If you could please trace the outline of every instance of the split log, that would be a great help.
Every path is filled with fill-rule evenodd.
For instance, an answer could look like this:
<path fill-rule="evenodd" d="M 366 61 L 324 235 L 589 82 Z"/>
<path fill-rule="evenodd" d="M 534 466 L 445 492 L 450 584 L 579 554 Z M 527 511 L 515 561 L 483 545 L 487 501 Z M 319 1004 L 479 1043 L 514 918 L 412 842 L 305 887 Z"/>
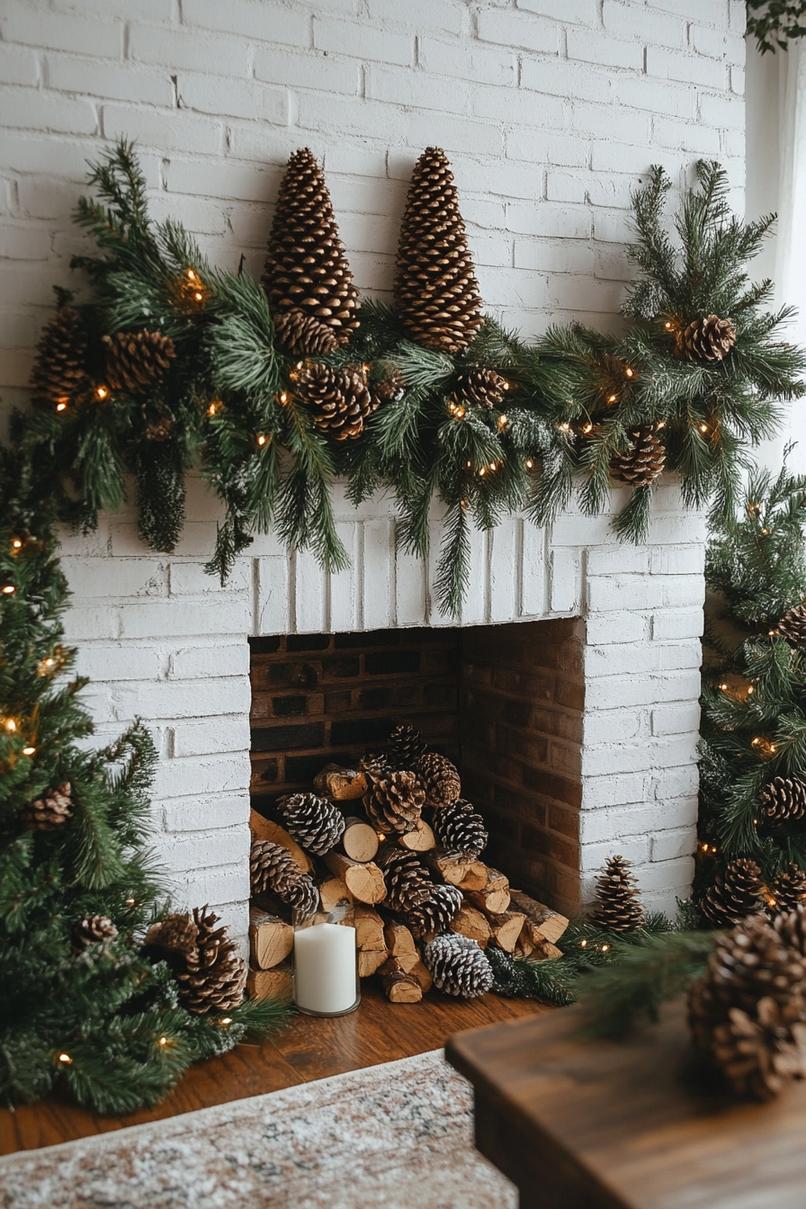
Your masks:
<path fill-rule="evenodd" d="M 274 998 L 286 1001 L 291 999 L 293 988 L 293 981 L 291 963 L 268 970 L 249 968 L 246 985 L 247 993 L 253 998 L 259 1000 Z"/>
<path fill-rule="evenodd" d="M 382 902 L 386 895 L 386 885 L 382 871 L 375 862 L 358 862 L 338 852 L 330 852 L 323 858 L 331 873 L 343 880 L 351 897 L 361 903 L 374 904 Z"/>
<path fill-rule="evenodd" d="M 423 994 L 427 994 L 433 986 L 433 980 L 429 970 L 421 960 L 418 960 L 416 964 L 408 971 L 419 983 L 422 989 Z"/>
<path fill-rule="evenodd" d="M 405 924 L 394 921 L 388 921 L 383 924 L 384 940 L 391 959 L 395 958 L 407 974 L 420 960 L 420 955 L 411 932 Z"/>
<path fill-rule="evenodd" d="M 269 914 L 253 906 L 250 910 L 250 920 L 249 935 L 251 964 L 262 970 L 272 969 L 286 959 L 292 951 L 294 932 L 292 925 L 276 915 Z"/>
<path fill-rule="evenodd" d="M 491 932 L 492 939 L 504 952 L 513 953 L 526 921 L 526 916 L 520 911 L 508 911 L 498 914 L 488 914 L 487 918 Z"/>
<path fill-rule="evenodd" d="M 319 887 L 321 907 L 324 912 L 330 912 L 338 906 L 351 902 L 351 896 L 343 879 L 334 876 L 325 879 Z"/>
<path fill-rule="evenodd" d="M 361 906 L 356 906 L 353 920 L 356 931 L 356 943 L 358 951 L 358 970 L 360 978 L 365 978 L 377 972 L 387 960 L 389 956 L 384 936 L 384 925 L 381 916 L 374 910 Z"/>
<path fill-rule="evenodd" d="M 345 829 L 341 843 L 344 854 L 351 859 L 360 863 L 365 863 L 373 860 L 377 854 L 380 842 L 377 834 L 373 827 L 366 821 L 355 817 L 348 817 L 345 823 Z"/>
<path fill-rule="evenodd" d="M 280 845 L 289 851 L 304 873 L 310 873 L 313 869 L 313 863 L 310 857 L 296 842 L 286 830 L 277 823 L 252 810 L 250 814 L 250 827 L 253 841 L 267 841 Z"/>
<path fill-rule="evenodd" d="M 399 962 L 394 958 L 389 958 L 380 969 L 382 983 L 386 997 L 390 1003 L 417 1003 L 421 1001 L 423 996 L 423 990 L 417 978 L 404 970 Z"/>
<path fill-rule="evenodd" d="M 559 940 L 569 925 L 568 918 L 520 891 L 512 890 L 511 895 L 512 906 L 526 916 L 533 939 L 537 945 L 540 938 L 553 943 Z"/>
<path fill-rule="evenodd" d="M 486 866 L 479 860 L 461 855 L 429 852 L 425 857 L 426 863 L 441 881 L 457 886 L 464 890 L 479 889 L 485 885 L 487 876 Z"/>
<path fill-rule="evenodd" d="M 531 957 L 535 950 L 535 946 L 527 928 L 524 926 L 513 950 L 513 956 L 523 958 Z"/>
<path fill-rule="evenodd" d="M 509 881 L 503 873 L 491 867 L 487 867 L 484 887 L 477 890 L 463 889 L 463 893 L 471 903 L 487 913 L 496 914 L 501 914 L 507 911 L 510 905 L 510 898 Z"/>
<path fill-rule="evenodd" d="M 343 767 L 336 764 L 327 764 L 314 778 L 313 784 L 316 789 L 326 794 L 336 801 L 348 801 L 360 799 L 368 787 L 363 772 Z"/>
<path fill-rule="evenodd" d="M 427 852 L 435 848 L 436 842 L 433 830 L 425 820 L 420 819 L 414 830 L 399 837 L 399 845 L 407 850 L 419 853 Z"/>
<path fill-rule="evenodd" d="M 483 912 L 472 906 L 465 904 L 459 910 L 450 925 L 450 931 L 460 934 L 475 941 L 484 949 L 490 941 L 492 933 L 490 924 Z"/>
<path fill-rule="evenodd" d="M 562 950 L 552 942 L 544 940 L 540 943 L 535 945 L 532 955 L 533 959 L 538 961 L 547 960 L 553 960 L 563 956 Z"/>

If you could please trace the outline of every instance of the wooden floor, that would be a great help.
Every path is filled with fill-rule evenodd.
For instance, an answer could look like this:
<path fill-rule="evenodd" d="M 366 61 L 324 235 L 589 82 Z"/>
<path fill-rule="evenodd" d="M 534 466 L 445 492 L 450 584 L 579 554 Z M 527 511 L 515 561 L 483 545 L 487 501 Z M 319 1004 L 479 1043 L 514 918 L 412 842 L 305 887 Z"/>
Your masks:
<path fill-rule="evenodd" d="M 441 1047 L 450 1034 L 546 1009 L 530 1001 L 510 1000 L 487 994 L 482 1000 L 466 1002 L 451 1000 L 433 991 L 421 1004 L 389 1006 L 378 989 L 364 985 L 362 1006 L 348 1017 L 321 1019 L 297 1015 L 277 1037 L 258 1046 L 240 1046 L 230 1053 L 192 1068 L 176 1089 L 159 1107 L 122 1117 L 101 1117 L 54 1098 L 13 1111 L 0 1110 L 0 1154 L 55 1144 L 275 1090 L 359 1068 L 393 1060 Z"/>

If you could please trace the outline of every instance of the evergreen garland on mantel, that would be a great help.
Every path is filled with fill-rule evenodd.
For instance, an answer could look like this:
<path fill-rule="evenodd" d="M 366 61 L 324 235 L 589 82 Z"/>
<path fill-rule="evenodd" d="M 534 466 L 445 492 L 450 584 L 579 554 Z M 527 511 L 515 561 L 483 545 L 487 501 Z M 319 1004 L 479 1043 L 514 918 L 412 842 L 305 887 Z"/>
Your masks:
<path fill-rule="evenodd" d="M 136 476 L 142 538 L 155 549 L 171 551 L 182 532 L 185 473 L 197 465 L 225 504 L 225 515 L 208 568 L 224 578 L 256 532 L 274 527 L 290 548 L 309 548 L 331 570 L 348 562 L 334 522 L 331 488 L 336 476 L 348 476 L 350 498 L 357 503 L 379 488 L 392 488 L 399 508 L 398 540 L 409 552 L 428 555 L 428 510 L 435 494 L 447 508 L 436 592 L 442 611 L 457 613 L 469 575 L 469 528 L 492 529 L 505 514 L 522 509 L 538 525 L 547 524 L 568 501 L 576 477 L 584 510 L 593 515 L 604 507 L 612 475 L 634 487 L 627 506 L 614 522 L 618 535 L 638 541 L 646 531 L 653 482 L 665 467 L 679 473 L 687 503 L 731 512 L 750 446 L 774 433 L 779 419 L 775 401 L 803 394 L 804 352 L 776 337 L 790 311 L 765 312 L 773 283 L 750 284 L 744 265 L 758 251 L 773 217 L 743 224 L 728 211 L 726 173 L 714 162 L 701 162 L 675 222 L 678 243 L 663 228 L 663 206 L 671 182 L 657 166 L 634 196 L 636 241 L 628 251 L 639 272 L 623 308 L 629 321 L 622 337 L 606 336 L 580 326 L 555 327 L 530 343 L 482 316 L 452 176 L 443 152 L 430 147 L 416 167 L 398 257 L 398 308 L 372 300 L 357 303 L 321 170 L 308 152 L 292 156 L 282 200 L 297 242 L 276 221 L 264 282 L 212 268 L 180 224 L 149 219 L 145 185 L 132 145 L 122 142 L 93 168 L 88 179 L 99 199 L 81 199 L 76 218 L 97 242 L 99 254 L 72 261 L 89 275 L 93 295 L 80 303 L 61 292 L 57 315 L 42 334 L 34 374 L 34 408 L 12 418 L 11 440 L 42 495 L 56 492 L 60 518 L 91 529 L 100 511 L 121 505 L 126 472 Z M 313 268 L 301 282 L 294 275 L 294 257 Z"/>

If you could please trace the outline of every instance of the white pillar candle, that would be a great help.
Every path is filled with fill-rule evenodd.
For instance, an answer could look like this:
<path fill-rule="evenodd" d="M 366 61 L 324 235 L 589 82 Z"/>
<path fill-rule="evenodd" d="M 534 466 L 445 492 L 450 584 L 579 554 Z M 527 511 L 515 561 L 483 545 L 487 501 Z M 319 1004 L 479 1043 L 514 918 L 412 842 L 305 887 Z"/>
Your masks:
<path fill-rule="evenodd" d="M 324 1014 L 333 1014 L 346 1011 L 355 1004 L 357 996 L 356 971 L 356 931 L 352 926 L 324 922 L 294 931 L 294 1001 L 302 1010 Z"/>

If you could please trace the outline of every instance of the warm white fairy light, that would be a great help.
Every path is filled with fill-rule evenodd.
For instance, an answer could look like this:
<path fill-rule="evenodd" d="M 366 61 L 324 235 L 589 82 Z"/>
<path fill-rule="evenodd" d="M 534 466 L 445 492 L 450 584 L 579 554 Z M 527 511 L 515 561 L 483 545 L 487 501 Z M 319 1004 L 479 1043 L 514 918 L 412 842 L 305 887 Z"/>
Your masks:
<path fill-rule="evenodd" d="M 8 583 L 0 587 L 0 593 L 7 596 L 11 596 L 15 594 L 17 588 L 12 584 Z"/>

